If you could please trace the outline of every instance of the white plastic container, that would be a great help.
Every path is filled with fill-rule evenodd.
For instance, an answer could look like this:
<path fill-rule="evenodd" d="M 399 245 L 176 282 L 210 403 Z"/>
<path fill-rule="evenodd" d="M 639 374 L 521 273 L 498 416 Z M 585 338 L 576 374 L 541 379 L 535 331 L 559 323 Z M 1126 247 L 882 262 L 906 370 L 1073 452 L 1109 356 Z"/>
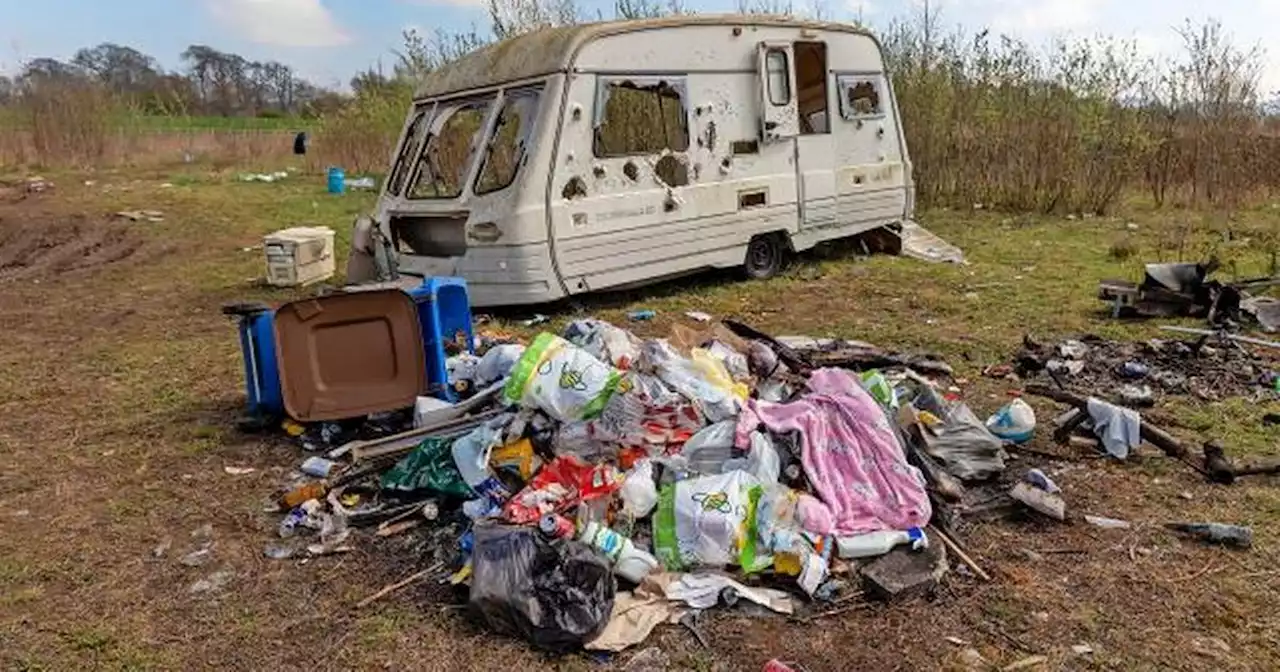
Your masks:
<path fill-rule="evenodd" d="M 325 280 L 333 276 L 336 270 L 334 247 L 334 231 L 326 227 L 295 227 L 270 234 L 264 237 L 267 283 L 273 286 L 284 287 L 304 286 Z"/>
<path fill-rule="evenodd" d="M 907 530 L 886 530 L 848 537 L 841 537 L 837 539 L 837 555 L 843 559 L 851 559 L 884 555 L 898 545 L 910 543 L 913 550 L 920 550 L 928 547 L 928 539 L 921 528 L 911 528 Z"/>

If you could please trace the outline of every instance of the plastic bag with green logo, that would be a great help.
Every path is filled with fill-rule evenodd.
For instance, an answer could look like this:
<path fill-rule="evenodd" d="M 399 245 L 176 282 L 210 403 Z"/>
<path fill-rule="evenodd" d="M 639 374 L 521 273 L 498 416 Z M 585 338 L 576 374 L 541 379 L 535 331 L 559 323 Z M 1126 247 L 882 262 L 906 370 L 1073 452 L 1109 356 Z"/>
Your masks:
<path fill-rule="evenodd" d="M 687 479 L 665 486 L 660 493 L 658 506 L 654 518 L 654 540 L 656 555 L 668 570 L 675 571 L 696 567 L 718 567 L 741 563 L 744 557 L 754 557 L 756 538 L 754 510 L 761 491 L 758 480 L 746 471 L 736 470 L 724 474 Z"/>
<path fill-rule="evenodd" d="M 542 333 L 529 346 L 513 370 L 504 390 L 505 397 L 511 403 L 517 403 L 527 408 L 537 408 L 561 422 L 589 419 L 599 415 L 618 386 L 620 375 L 617 370 L 566 340 L 550 333 Z"/>

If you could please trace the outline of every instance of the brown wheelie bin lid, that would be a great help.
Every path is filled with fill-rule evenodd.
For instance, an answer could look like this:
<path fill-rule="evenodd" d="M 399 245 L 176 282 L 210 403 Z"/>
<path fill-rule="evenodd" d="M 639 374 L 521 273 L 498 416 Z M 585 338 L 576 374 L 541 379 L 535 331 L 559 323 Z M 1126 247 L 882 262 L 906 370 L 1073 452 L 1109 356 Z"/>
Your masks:
<path fill-rule="evenodd" d="M 302 423 L 350 418 L 412 406 L 427 388 L 422 337 L 416 304 L 406 293 L 395 289 L 335 294 L 287 303 L 276 310 L 274 323 L 283 401 L 288 416 Z"/>

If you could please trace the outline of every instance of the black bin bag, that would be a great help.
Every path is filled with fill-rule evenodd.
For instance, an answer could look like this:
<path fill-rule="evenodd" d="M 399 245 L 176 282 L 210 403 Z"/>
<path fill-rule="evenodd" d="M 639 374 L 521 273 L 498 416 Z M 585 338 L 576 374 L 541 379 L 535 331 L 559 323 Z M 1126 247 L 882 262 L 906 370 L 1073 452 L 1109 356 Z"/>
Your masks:
<path fill-rule="evenodd" d="M 495 525 L 476 525 L 474 533 L 473 570 L 469 607 L 495 631 L 525 638 L 536 647 L 557 652 L 581 648 L 604 628 L 611 615 L 616 589 L 615 579 L 607 562 L 584 544 L 571 540 L 547 540 L 536 528 Z"/>

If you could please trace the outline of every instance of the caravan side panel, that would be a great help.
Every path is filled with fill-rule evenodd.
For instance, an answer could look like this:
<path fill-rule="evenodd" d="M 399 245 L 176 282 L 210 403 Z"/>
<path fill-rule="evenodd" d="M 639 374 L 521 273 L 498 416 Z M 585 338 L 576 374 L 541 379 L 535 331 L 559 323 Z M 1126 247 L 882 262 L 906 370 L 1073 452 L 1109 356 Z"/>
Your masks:
<path fill-rule="evenodd" d="M 581 48 L 569 79 L 566 112 L 553 168 L 549 210 L 557 265 L 570 293 L 634 283 L 705 268 L 740 266 L 752 236 L 780 231 L 802 249 L 819 240 L 855 233 L 902 219 L 905 206 L 904 156 L 897 138 L 896 112 L 886 86 L 882 127 L 841 115 L 834 71 L 881 73 L 884 67 L 877 44 L 865 35 L 782 26 L 743 27 L 699 25 L 620 34 L 599 38 Z M 797 154 L 806 146 L 791 139 L 761 143 L 762 82 L 757 60 L 761 42 L 821 41 L 827 43 L 827 109 L 830 131 L 808 139 L 828 152 L 798 177 Z M 823 183 L 833 186 L 820 191 L 804 187 Z"/>

